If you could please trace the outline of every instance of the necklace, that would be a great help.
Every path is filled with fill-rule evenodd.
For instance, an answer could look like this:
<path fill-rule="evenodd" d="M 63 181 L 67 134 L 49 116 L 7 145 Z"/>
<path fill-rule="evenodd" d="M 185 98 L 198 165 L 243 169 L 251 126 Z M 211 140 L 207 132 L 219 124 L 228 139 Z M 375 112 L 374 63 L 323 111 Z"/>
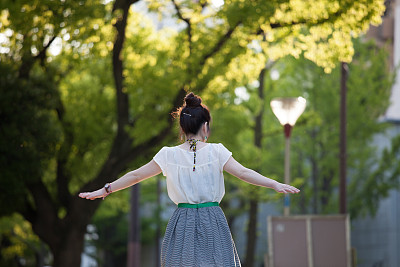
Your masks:
<path fill-rule="evenodd" d="M 194 153 L 194 158 L 193 171 L 195 171 L 196 157 L 197 142 L 201 141 L 197 139 L 187 139 L 186 141 L 188 142 L 190 146 L 190 151 L 191 149 Z"/>

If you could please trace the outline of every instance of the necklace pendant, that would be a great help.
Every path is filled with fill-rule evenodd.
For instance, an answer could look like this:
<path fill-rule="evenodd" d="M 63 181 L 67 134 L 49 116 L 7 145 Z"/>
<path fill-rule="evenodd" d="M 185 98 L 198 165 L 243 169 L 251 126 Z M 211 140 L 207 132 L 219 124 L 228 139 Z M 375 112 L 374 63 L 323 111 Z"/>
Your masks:
<path fill-rule="evenodd" d="M 193 171 L 195 171 L 196 158 L 197 142 L 201 141 L 200 140 L 194 139 L 187 139 L 186 141 L 188 142 L 190 146 L 190 151 L 191 149 L 194 153 L 194 160 Z"/>

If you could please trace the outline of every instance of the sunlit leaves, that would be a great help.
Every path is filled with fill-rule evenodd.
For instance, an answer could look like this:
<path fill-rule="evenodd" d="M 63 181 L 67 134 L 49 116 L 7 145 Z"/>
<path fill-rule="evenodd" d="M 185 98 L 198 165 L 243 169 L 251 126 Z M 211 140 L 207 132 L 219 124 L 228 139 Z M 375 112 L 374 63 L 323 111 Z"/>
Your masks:
<path fill-rule="evenodd" d="M 17 61 L 26 54 L 35 56 L 57 36 L 70 41 L 76 40 L 75 46 L 79 44 L 79 39 L 86 38 L 93 33 L 96 23 L 100 23 L 97 19 L 101 18 L 104 22 L 106 8 L 102 2 L 94 0 L 70 1 L 49 1 L 6 1 L 2 9 L 1 21 L 2 29 L 0 33 L 5 29 L 12 30 L 13 34 L 9 38 L 8 42 L 5 45 L 11 50 L 6 54 L 0 56 L 12 58 Z"/>
<path fill-rule="evenodd" d="M 301 1 L 293 0 L 286 3 L 282 3 L 270 20 L 272 28 L 268 24 L 260 26 L 266 33 L 266 39 L 268 43 L 264 44 L 264 49 L 270 58 L 277 59 L 287 55 L 298 57 L 300 53 L 304 52 L 305 57 L 323 67 L 328 73 L 335 66 L 335 62 L 340 61 L 350 62 L 354 53 L 352 38 L 357 36 L 361 33 L 366 31 L 371 23 L 375 25 L 381 23 L 381 16 L 384 10 L 383 1 L 329 1 L 325 0 L 317 1 Z"/>

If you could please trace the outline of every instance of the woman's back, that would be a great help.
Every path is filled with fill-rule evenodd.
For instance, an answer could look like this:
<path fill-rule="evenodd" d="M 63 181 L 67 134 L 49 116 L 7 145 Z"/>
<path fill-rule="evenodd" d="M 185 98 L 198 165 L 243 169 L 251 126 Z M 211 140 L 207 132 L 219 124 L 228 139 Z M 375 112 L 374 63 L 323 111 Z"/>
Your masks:
<path fill-rule="evenodd" d="M 230 157 L 233 154 L 221 144 L 208 143 L 210 144 L 204 144 L 196 150 L 196 157 L 195 170 L 193 170 L 194 164 L 194 152 L 186 149 L 182 146 L 168 147 L 163 147 L 153 158 L 161 168 L 163 173 L 167 178 L 167 185 L 168 195 L 174 203 L 189 203 L 194 204 L 206 202 L 220 202 L 223 197 L 225 192 L 223 174 L 223 167 Z"/>

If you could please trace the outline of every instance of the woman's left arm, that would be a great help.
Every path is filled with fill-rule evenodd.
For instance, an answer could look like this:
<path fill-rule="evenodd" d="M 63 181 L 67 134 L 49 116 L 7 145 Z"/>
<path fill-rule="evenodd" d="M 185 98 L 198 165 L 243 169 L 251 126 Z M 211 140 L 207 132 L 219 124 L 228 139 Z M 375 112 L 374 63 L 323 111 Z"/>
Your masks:
<path fill-rule="evenodd" d="M 248 183 L 259 186 L 266 187 L 274 189 L 277 193 L 299 193 L 300 190 L 290 185 L 280 183 L 272 179 L 266 177 L 262 175 L 251 169 L 244 167 L 231 156 L 225 164 L 224 166 L 224 170 L 229 173 Z"/>
<path fill-rule="evenodd" d="M 110 184 L 110 188 L 112 192 L 115 192 L 131 186 L 144 180 L 148 178 L 152 177 L 161 173 L 161 169 L 157 163 L 152 159 L 150 162 L 143 166 L 133 171 L 127 173 L 121 177 Z M 105 189 L 106 188 L 102 188 L 92 192 L 88 192 L 80 193 L 79 197 L 93 200 L 97 198 L 102 198 L 108 195 Z"/>

